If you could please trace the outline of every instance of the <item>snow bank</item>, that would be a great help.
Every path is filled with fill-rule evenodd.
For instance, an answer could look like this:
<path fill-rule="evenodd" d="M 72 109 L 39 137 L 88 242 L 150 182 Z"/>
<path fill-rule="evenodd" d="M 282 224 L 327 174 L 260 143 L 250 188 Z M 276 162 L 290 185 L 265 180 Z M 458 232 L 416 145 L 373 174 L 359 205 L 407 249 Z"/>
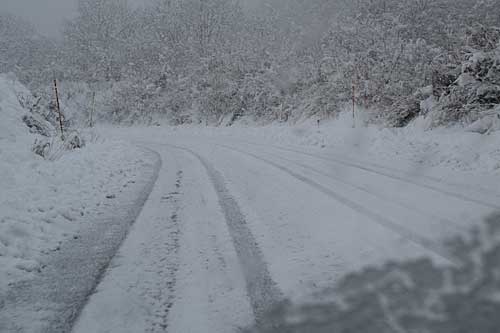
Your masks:
<path fill-rule="evenodd" d="M 489 135 L 484 135 L 461 127 L 429 129 L 428 119 L 420 117 L 404 128 L 386 128 L 374 125 L 368 125 L 366 111 L 359 109 L 354 122 L 351 112 L 345 111 L 335 119 L 318 123 L 314 118 L 292 126 L 285 124 L 277 124 L 260 127 L 237 124 L 231 127 L 203 127 L 185 125 L 171 128 L 171 132 L 178 134 L 190 134 L 197 133 L 201 136 L 214 136 L 227 135 L 229 141 L 238 138 L 249 141 L 267 143 L 271 142 L 281 146 L 304 146 L 321 149 L 319 153 L 338 155 L 371 163 L 375 162 L 396 167 L 412 172 L 417 168 L 422 170 L 437 169 L 445 174 L 449 170 L 479 174 L 500 175 L 500 131 L 495 131 L 497 125 L 496 121 L 481 126 Z"/>
<path fill-rule="evenodd" d="M 21 95 L 30 95 L 29 91 L 16 80 L 12 75 L 0 74 L 0 114 L 1 118 L 0 125 L 0 153 L 2 156 L 2 166 L 6 163 L 13 165 L 18 163 L 24 158 L 31 155 L 29 145 L 32 140 L 29 136 L 27 127 L 23 123 L 21 119 L 25 111 L 20 104 L 18 98 Z M 1 183 L 4 183 L 5 179 L 11 178 L 10 175 L 0 174 Z"/>
<path fill-rule="evenodd" d="M 45 160 L 31 152 L 31 147 L 36 137 L 29 133 L 29 128 L 23 124 L 22 117 L 26 112 L 18 101 L 17 97 L 30 92 L 11 76 L 0 74 L 0 296 L 9 283 L 26 277 L 40 269 L 41 256 L 58 250 L 60 242 L 73 236 L 82 225 L 87 215 L 97 209 L 116 194 L 139 174 L 147 161 L 141 160 L 141 152 L 127 144 L 118 142 L 109 142 L 93 137 L 85 148 L 62 154 L 54 161 Z"/>
<path fill-rule="evenodd" d="M 294 127 L 283 126 L 274 131 L 263 131 L 253 130 L 255 136 L 269 135 L 276 143 L 284 144 L 316 146 L 325 148 L 326 152 L 332 151 L 358 159 L 388 163 L 400 162 L 403 168 L 415 167 L 449 169 L 461 172 L 466 171 L 471 171 L 488 174 L 493 173 L 500 174 L 500 132 L 490 131 L 490 136 L 466 131 L 462 128 L 441 128 L 429 130 L 425 118 L 418 118 L 406 128 L 386 128 L 375 126 L 366 126 L 363 121 L 358 117 L 355 128 L 353 128 L 352 114 L 346 112 L 340 115 L 338 119 L 323 123 L 318 126 L 312 123 L 307 123 Z"/>

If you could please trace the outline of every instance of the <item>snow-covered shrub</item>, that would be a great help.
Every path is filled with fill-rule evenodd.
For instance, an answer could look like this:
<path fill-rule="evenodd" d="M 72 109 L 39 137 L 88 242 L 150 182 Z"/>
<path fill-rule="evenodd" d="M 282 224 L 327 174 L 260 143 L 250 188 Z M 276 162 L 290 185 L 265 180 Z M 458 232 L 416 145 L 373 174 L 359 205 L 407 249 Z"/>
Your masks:
<path fill-rule="evenodd" d="M 30 112 L 32 113 L 25 114 L 22 118 L 23 121 L 33 134 L 38 134 L 47 137 L 52 136 L 55 131 L 53 126 L 40 115 L 36 113 Z"/>
<path fill-rule="evenodd" d="M 467 131 L 483 134 L 487 134 L 494 131 L 500 131 L 500 105 L 494 109 L 490 111 L 485 111 L 482 113 L 482 117 L 467 127 Z"/>
<path fill-rule="evenodd" d="M 79 127 L 84 126 L 88 126 L 89 122 L 92 105 L 92 93 L 98 89 L 92 89 L 90 85 L 83 82 L 65 81 L 59 82 L 59 89 L 60 107 L 66 121 L 71 125 Z M 46 93 L 53 94 L 53 88 Z"/>
<path fill-rule="evenodd" d="M 434 89 L 435 95 L 439 94 L 437 104 L 431 115 L 434 126 L 439 126 L 459 122 L 469 124 L 487 115 L 489 111 L 495 109 L 500 103 L 500 29 L 493 28 L 487 29 L 481 26 L 468 33 L 468 44 L 465 48 L 465 54 L 462 62 L 443 74 L 438 74 L 439 79 L 434 80 Z"/>
<path fill-rule="evenodd" d="M 2 121 L 0 123 L 0 152 L 5 155 L 6 162 L 9 156 L 14 156 L 12 160 L 19 160 L 19 155 L 26 159 L 31 145 L 31 151 L 40 156 L 46 158 L 54 159 L 60 156 L 66 151 L 73 150 L 84 146 L 84 141 L 79 133 L 70 130 L 65 133 L 65 140 L 61 142 L 60 135 L 55 128 L 40 112 L 39 101 L 41 100 L 32 96 L 29 90 L 17 80 L 14 74 L 0 74 L 0 112 Z"/>
<path fill-rule="evenodd" d="M 81 134 L 75 131 L 73 131 L 66 135 L 64 142 L 64 146 L 67 150 L 71 150 L 83 148 L 85 145 L 85 141 L 81 135 Z"/>
<path fill-rule="evenodd" d="M 44 108 L 45 98 L 34 96 L 31 92 L 26 89 L 15 88 L 19 105 L 27 112 L 22 116 L 22 120 L 29 129 L 32 134 L 36 134 L 47 137 L 54 135 L 56 129 L 50 121 L 51 119 Z M 18 82 L 14 77 L 12 73 L 14 82 Z"/>
<path fill-rule="evenodd" d="M 266 64 L 264 67 L 246 74 L 240 82 L 240 87 L 238 92 L 241 103 L 241 115 L 252 118 L 253 120 L 265 122 L 280 121 L 284 121 L 288 120 L 290 113 L 288 108 L 284 90 L 279 83 L 279 74 L 273 70 L 271 64 Z"/>
<path fill-rule="evenodd" d="M 2 154 L 7 150 L 9 150 L 14 154 L 18 149 L 20 155 L 23 150 L 22 146 L 25 146 L 24 149 L 29 151 L 29 145 L 31 140 L 28 127 L 23 123 L 22 118 L 27 111 L 19 102 L 19 95 L 27 96 L 30 94 L 26 87 L 19 82 L 13 74 L 0 74 L 0 112 L 1 116 L 0 127 L 0 142 L 2 145 L 4 150 Z M 2 159 L 2 161 L 8 161 L 8 158 Z"/>
<path fill-rule="evenodd" d="M 395 101 L 385 112 L 382 112 L 382 117 L 386 125 L 390 127 L 403 127 L 407 125 L 410 121 L 417 117 L 420 113 L 420 99 L 415 96 L 408 96 Z"/>
<path fill-rule="evenodd" d="M 149 107 L 153 98 L 154 92 L 148 85 L 137 82 L 128 82 L 122 81 L 114 87 L 112 98 L 105 103 L 106 112 L 110 113 L 109 119 L 113 122 L 118 123 L 149 123 L 151 120 L 151 115 L 154 110 L 148 110 Z"/>
<path fill-rule="evenodd" d="M 37 155 L 43 158 L 46 158 L 49 154 L 51 146 L 51 142 L 47 139 L 35 139 L 35 141 L 32 147 L 32 151 Z"/>
<path fill-rule="evenodd" d="M 201 115 L 206 123 L 215 124 L 219 125 L 226 116 L 238 113 L 241 109 L 241 101 L 238 90 L 237 78 L 232 75 L 230 64 L 224 59 L 215 56 L 204 62 L 200 68 L 197 77 L 192 77 L 196 84 L 199 95 L 199 104 Z"/>
<path fill-rule="evenodd" d="M 66 152 L 85 147 L 85 141 L 81 133 L 75 131 L 71 131 L 65 134 L 64 140 L 57 136 L 49 138 L 37 138 L 34 143 L 32 147 L 32 151 L 36 154 L 48 160 L 55 160 L 59 158 Z"/>
<path fill-rule="evenodd" d="M 335 116 L 354 97 L 357 106 L 378 111 L 377 121 L 385 121 L 387 126 L 403 126 L 419 113 L 415 94 L 422 87 L 433 85 L 435 98 L 440 99 L 431 113 L 435 126 L 457 121 L 476 119 L 488 103 L 496 104 L 498 80 L 498 61 L 493 57 L 499 38 L 494 26 L 500 26 L 500 7 L 495 0 L 416 0 L 302 1 L 268 0 L 266 6 L 255 6 L 255 10 L 242 7 L 235 0 L 177 1 L 154 1 L 140 9 L 135 9 L 122 0 L 82 0 L 75 17 L 65 25 L 62 41 L 49 40 L 38 35 L 28 23 L 11 16 L 0 14 L 0 71 L 14 69 L 20 80 L 41 97 L 42 115 L 56 126 L 51 80 L 55 77 L 61 82 L 61 104 L 66 121 L 76 124 L 88 124 L 92 93 L 96 93 L 96 119 L 123 123 L 153 123 L 161 117 L 173 124 L 189 123 L 231 124 L 241 117 L 259 122 L 292 121 L 313 117 L 322 118 Z M 473 93 L 458 82 L 472 81 L 482 83 Z M 467 108 L 459 107 L 462 90 L 467 94 Z"/>

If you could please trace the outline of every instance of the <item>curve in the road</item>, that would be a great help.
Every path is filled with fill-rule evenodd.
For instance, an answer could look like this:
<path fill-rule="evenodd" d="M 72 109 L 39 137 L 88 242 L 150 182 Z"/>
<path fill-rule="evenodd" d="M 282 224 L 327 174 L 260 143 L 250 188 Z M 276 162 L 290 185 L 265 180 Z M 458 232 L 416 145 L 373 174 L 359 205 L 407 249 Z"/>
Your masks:
<path fill-rule="evenodd" d="M 295 172 L 287 167 L 254 154 L 239 150 L 229 146 L 219 145 L 221 147 L 232 150 L 241 154 L 246 155 L 276 168 L 298 180 L 312 187 L 357 212 L 366 216 L 371 220 L 388 229 L 398 234 L 404 238 L 441 257 L 451 263 L 455 263 L 459 261 L 441 245 L 418 234 L 379 214 L 374 212 L 342 195 L 318 183 L 313 180 Z"/>
<path fill-rule="evenodd" d="M 276 146 L 274 145 L 263 145 L 256 143 L 245 141 L 242 142 L 250 145 L 270 147 L 278 150 L 291 152 L 320 159 L 367 172 L 400 181 L 434 191 L 466 201 L 497 210 L 500 210 L 500 205 L 482 200 L 475 199 L 460 193 L 453 192 L 434 185 L 422 183 L 402 176 L 368 167 L 368 166 L 353 162 L 342 160 L 337 158 L 321 156 L 321 155 L 304 152 L 299 150 Z M 428 176 L 424 177 L 440 185 L 445 184 L 455 186 L 467 187 L 466 185 L 460 184 L 448 184 L 437 178 Z M 395 171 L 399 173 L 403 173 L 399 170 L 391 168 L 383 167 L 385 169 Z M 496 192 L 493 196 L 500 197 Z M 382 168 L 381 166 L 377 166 L 378 168 Z M 481 189 L 483 191 L 487 190 Z"/>
<path fill-rule="evenodd" d="M 469 231 L 469 229 L 458 224 L 450 219 L 435 215 L 424 210 L 394 198 L 372 190 L 366 187 L 347 181 L 341 177 L 336 176 L 305 164 L 285 157 L 275 155 L 273 157 L 286 162 L 294 164 L 305 170 L 309 170 L 317 174 L 328 178 L 340 183 L 348 186 L 382 200 L 384 201 L 393 203 L 403 208 L 410 210 L 439 222 L 440 224 L 448 229 L 452 229 L 459 232 Z M 222 146 L 229 147 L 226 144 Z"/>

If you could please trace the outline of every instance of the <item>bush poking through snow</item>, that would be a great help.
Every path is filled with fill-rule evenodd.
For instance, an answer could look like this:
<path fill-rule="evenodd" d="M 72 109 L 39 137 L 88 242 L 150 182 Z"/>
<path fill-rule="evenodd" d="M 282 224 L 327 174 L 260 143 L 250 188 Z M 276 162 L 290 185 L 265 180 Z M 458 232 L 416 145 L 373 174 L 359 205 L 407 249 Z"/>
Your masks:
<path fill-rule="evenodd" d="M 395 101 L 393 105 L 389 107 L 387 112 L 382 112 L 380 118 L 382 118 L 385 125 L 392 127 L 404 127 L 408 125 L 412 120 L 419 116 L 421 112 L 420 103 L 422 99 L 421 97 L 416 95 L 411 96 L 403 97 Z"/>
<path fill-rule="evenodd" d="M 434 94 L 439 100 L 431 114 L 433 126 L 441 126 L 461 122 L 467 124 L 479 121 L 484 117 L 493 119 L 490 112 L 500 105 L 500 46 L 498 42 L 500 38 L 500 30 L 496 28 L 487 29 L 481 26 L 468 33 L 468 46 L 464 49 L 465 53 L 464 60 L 453 68 L 444 67 L 434 73 Z M 494 131 L 494 126 L 488 127 Z"/>
<path fill-rule="evenodd" d="M 51 136 L 55 131 L 52 125 L 44 119 L 41 115 L 34 113 L 28 113 L 22 117 L 23 122 L 27 125 L 30 130 L 30 133 L 37 134 L 42 136 L 47 137 Z"/>
<path fill-rule="evenodd" d="M 490 112 L 484 112 L 485 115 L 480 119 L 476 121 L 467 127 L 467 131 L 482 134 L 488 134 L 494 131 L 500 131 L 500 106 L 494 110 Z"/>
<path fill-rule="evenodd" d="M 35 154 L 40 156 L 44 158 L 48 155 L 51 146 L 50 142 L 46 139 L 35 139 L 35 141 L 32 147 L 32 150 Z"/>
<path fill-rule="evenodd" d="M 75 131 L 66 134 L 65 140 L 63 141 L 58 137 L 36 139 L 32 147 L 32 151 L 36 154 L 46 159 L 53 160 L 60 158 L 64 153 L 64 152 L 82 148 L 85 146 L 85 141 L 79 133 Z"/>

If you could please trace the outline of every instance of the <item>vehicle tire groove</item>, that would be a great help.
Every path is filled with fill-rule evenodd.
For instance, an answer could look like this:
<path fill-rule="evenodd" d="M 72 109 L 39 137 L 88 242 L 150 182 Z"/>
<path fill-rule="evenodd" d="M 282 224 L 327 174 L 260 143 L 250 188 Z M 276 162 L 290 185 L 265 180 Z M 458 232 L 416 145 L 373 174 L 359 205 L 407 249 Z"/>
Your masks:
<path fill-rule="evenodd" d="M 320 156 L 316 154 L 308 153 L 293 149 L 281 147 L 265 145 L 267 147 L 271 147 L 278 150 L 286 151 L 295 153 L 320 159 L 326 161 L 334 162 L 334 163 L 357 169 L 389 178 L 427 189 L 450 196 L 457 198 L 464 201 L 474 203 L 479 205 L 497 210 L 500 210 L 500 205 L 480 200 L 458 193 L 443 189 L 433 185 L 421 183 L 407 178 L 371 168 L 352 162 L 344 161 L 336 158 Z M 444 183 L 433 177 L 426 177 L 429 179 L 438 183 Z M 265 146 L 255 143 L 245 142 L 247 144 L 259 146 Z M 464 187 L 466 185 L 448 184 L 454 186 L 460 186 Z M 493 195 L 500 197 L 497 193 Z M 383 167 L 388 170 L 391 169 Z"/>
<path fill-rule="evenodd" d="M 202 165 L 206 171 L 218 197 L 219 203 L 225 218 L 227 226 L 233 242 L 245 279 L 247 292 L 256 321 L 259 324 L 269 310 L 282 301 L 284 297 L 276 282 L 272 278 L 262 253 L 255 238 L 252 233 L 242 212 L 239 205 L 226 186 L 225 181 L 221 173 L 217 170 L 205 159 L 195 152 L 187 148 L 168 144 L 162 144 L 170 147 L 181 150 L 195 157 Z"/>
<path fill-rule="evenodd" d="M 363 192 L 381 200 L 388 201 L 394 204 L 406 209 L 411 210 L 417 213 L 428 217 L 441 223 L 441 225 L 445 225 L 447 228 L 452 229 L 459 232 L 469 231 L 469 229 L 458 224 L 450 219 L 435 215 L 413 206 L 390 197 L 386 195 L 381 194 L 371 190 L 364 186 L 362 186 L 349 182 L 339 177 L 334 176 L 318 169 L 297 161 L 293 160 L 284 157 L 278 156 L 274 157 L 283 161 L 294 164 L 306 170 L 309 170 L 315 173 L 333 180 L 335 181 L 353 188 L 359 191 Z"/>
<path fill-rule="evenodd" d="M 251 153 L 245 152 L 228 146 L 218 145 L 219 146 L 251 157 L 276 168 L 298 180 L 312 187 L 357 212 L 366 216 L 371 220 L 384 227 L 398 234 L 404 238 L 437 255 L 449 262 L 454 264 L 459 262 L 457 258 L 446 250 L 443 246 L 418 234 L 379 214 L 374 212 L 355 202 L 318 183 L 311 179 L 299 174 L 288 168 L 279 164 Z"/>

